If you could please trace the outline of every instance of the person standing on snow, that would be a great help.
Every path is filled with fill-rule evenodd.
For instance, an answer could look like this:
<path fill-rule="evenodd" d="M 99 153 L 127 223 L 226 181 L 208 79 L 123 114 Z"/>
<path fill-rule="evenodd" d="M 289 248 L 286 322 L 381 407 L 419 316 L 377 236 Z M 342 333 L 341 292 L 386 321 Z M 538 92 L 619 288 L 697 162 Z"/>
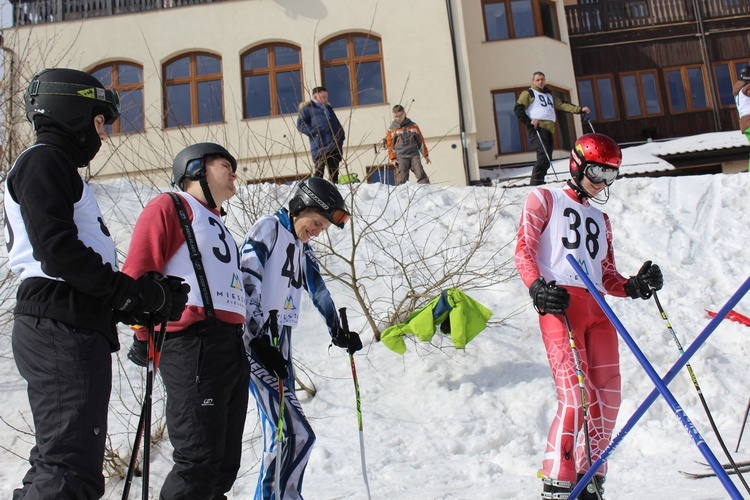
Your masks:
<path fill-rule="evenodd" d="M 536 152 L 537 158 L 531 174 L 530 185 L 542 185 L 549 167 L 554 144 L 554 138 L 556 115 L 555 110 L 578 114 L 590 112 L 590 108 L 573 105 L 553 96 L 552 91 L 546 87 L 546 78 L 544 73 L 538 71 L 533 74 L 530 88 L 521 93 L 514 108 L 514 112 L 523 125 L 527 127 L 527 132 L 529 144 Z"/>
<path fill-rule="evenodd" d="M 308 292 L 315 306 L 326 321 L 333 344 L 353 354 L 363 347 L 358 333 L 343 331 L 334 303 L 320 274 L 317 259 L 309 241 L 333 225 L 342 229 L 351 216 L 337 187 L 323 179 L 313 177 L 300 182 L 289 204 L 289 209 L 282 208 L 274 214 L 261 217 L 249 231 L 241 250 L 241 264 L 247 300 L 245 340 L 251 367 L 250 389 L 258 406 L 264 438 L 264 450 L 255 499 L 272 500 L 276 494 L 274 482 L 276 467 L 281 467 L 279 490 L 283 499 L 301 499 L 302 480 L 316 438 L 293 391 L 295 381 L 292 362 L 292 330 L 298 323 L 303 289 Z M 279 379 L 283 383 L 285 404 L 283 431 L 283 448 L 279 457 L 276 438 L 279 409 Z M 271 311 L 277 311 L 278 339 L 271 338 L 274 330 L 270 323 Z"/>
<path fill-rule="evenodd" d="M 599 291 L 616 296 L 647 299 L 664 284 L 662 274 L 657 265 L 645 262 L 635 277 L 625 278 L 616 270 L 609 217 L 590 203 L 606 203 L 610 186 L 617 177 L 623 154 L 616 142 L 603 134 L 585 134 L 576 141 L 570 160 L 570 179 L 565 187 L 553 189 L 538 188 L 530 193 L 521 215 L 515 258 L 517 268 L 539 314 L 539 323 L 557 391 L 557 409 L 548 436 L 542 467 L 538 474 L 543 480 L 542 498 L 565 498 L 589 467 L 582 418 L 582 401 L 575 363 L 563 314 L 567 315 L 574 338 L 585 382 L 591 457 L 594 462 L 609 444 L 621 401 L 621 389 L 617 335 L 614 327 L 566 260 L 567 255 L 575 256 Z M 606 470 L 603 466 L 602 475 L 596 477 L 579 498 L 585 500 L 597 498 L 596 488 L 601 488 Z"/>
<path fill-rule="evenodd" d="M 166 390 L 166 420 L 170 442 L 173 446 L 174 466 L 165 479 L 160 495 L 160 499 L 221 499 L 231 489 L 241 464 L 242 440 L 249 397 L 248 393 L 249 369 L 242 338 L 245 315 L 245 296 L 241 285 L 237 244 L 222 221 L 222 205 L 236 194 L 236 160 L 224 147 L 213 143 L 198 143 L 185 148 L 175 158 L 173 164 L 173 182 L 183 192 L 159 194 L 147 204 L 135 224 L 129 252 L 122 270 L 135 277 L 150 269 L 184 278 L 191 290 L 184 313 L 168 323 L 159 366 Z M 144 328 L 134 328 L 135 334 L 129 357 L 135 364 L 146 367 L 146 332 Z"/>
<path fill-rule="evenodd" d="M 179 287 L 172 289 L 168 281 L 148 276 L 136 280 L 117 270 L 116 249 L 93 193 L 78 172 L 96 156 L 106 135 L 103 126 L 116 122 L 120 113 L 117 91 L 106 89 L 97 78 L 75 69 L 51 68 L 34 75 L 25 94 L 26 114 L 36 133 L 36 143 L 21 153 L 8 173 L 5 186 L 5 233 L 10 269 L 21 277 L 16 299 L 12 337 L 13 356 L 20 374 L 28 384 L 28 396 L 34 423 L 35 443 L 29 457 L 30 468 L 23 479 L 23 488 L 14 490 L 13 499 L 98 499 L 104 495 L 103 460 L 107 435 L 107 420 L 112 378 L 111 354 L 120 348 L 115 322 L 135 319 L 179 317 L 188 295 Z"/>
<path fill-rule="evenodd" d="M 740 73 L 740 80 L 734 83 L 733 91 L 740 119 L 740 130 L 750 142 L 750 66 L 744 66 Z M 750 161 L 747 169 L 750 171 Z"/>
<path fill-rule="evenodd" d="M 408 180 L 410 171 L 414 172 L 419 184 L 430 184 L 429 179 L 421 163 L 420 155 L 424 156 L 426 164 L 430 164 L 431 162 L 424 138 L 417 124 L 407 118 L 404 107 L 400 104 L 393 107 L 393 115 L 394 119 L 387 133 L 386 140 L 389 157 L 392 164 L 397 170 L 396 185 L 401 185 Z"/>
<path fill-rule="evenodd" d="M 342 160 L 345 132 L 328 100 L 328 92 L 325 87 L 314 87 L 312 91 L 312 100 L 300 103 L 298 118 L 296 124 L 298 130 L 309 138 L 311 154 L 314 164 L 313 176 L 324 178 L 325 169 L 327 166 L 330 180 L 333 184 L 337 184 L 339 175 L 339 165 Z"/>

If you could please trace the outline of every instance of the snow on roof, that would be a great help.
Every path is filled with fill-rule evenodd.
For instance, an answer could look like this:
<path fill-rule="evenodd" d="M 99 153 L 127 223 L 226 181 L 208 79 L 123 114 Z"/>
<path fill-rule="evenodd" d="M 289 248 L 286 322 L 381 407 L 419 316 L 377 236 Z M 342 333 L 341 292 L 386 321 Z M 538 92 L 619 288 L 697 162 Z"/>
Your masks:
<path fill-rule="evenodd" d="M 623 161 L 620 169 L 623 175 L 632 175 L 671 170 L 676 168 L 666 160 L 669 156 L 706 151 L 721 150 L 748 147 L 748 142 L 744 135 L 737 130 L 722 132 L 715 132 L 660 141 L 656 141 L 629 147 L 623 147 Z M 495 182 L 522 177 L 527 177 L 531 174 L 532 163 L 527 167 L 499 168 L 485 170 Z M 547 182 L 552 182 L 569 177 L 568 170 L 569 156 L 564 158 L 554 160 L 546 178 Z"/>

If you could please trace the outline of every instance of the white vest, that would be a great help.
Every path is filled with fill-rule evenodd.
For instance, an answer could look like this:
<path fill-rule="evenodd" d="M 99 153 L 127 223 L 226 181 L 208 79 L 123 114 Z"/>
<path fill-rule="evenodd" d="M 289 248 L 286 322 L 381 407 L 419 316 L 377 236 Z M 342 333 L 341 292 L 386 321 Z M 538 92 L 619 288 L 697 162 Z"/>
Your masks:
<path fill-rule="evenodd" d="M 558 285 L 567 285 L 581 287 L 586 287 L 565 257 L 570 254 L 574 257 L 600 292 L 606 293 L 602 283 L 602 265 L 608 250 L 604 215 L 600 210 L 591 206 L 585 206 L 572 200 L 562 189 L 550 189 L 553 198 L 552 207 L 548 223 L 541 236 L 537 252 L 537 263 L 543 277 L 548 281 L 555 280 Z"/>
<path fill-rule="evenodd" d="M 556 118 L 554 104 L 554 98 L 552 94 L 537 91 L 533 88 L 528 90 L 533 93 L 534 99 L 526 109 L 527 115 L 532 119 L 551 121 L 555 121 Z"/>
<path fill-rule="evenodd" d="M 750 97 L 744 94 L 741 90 L 735 97 L 735 99 L 738 111 L 740 117 L 750 115 Z"/>
<path fill-rule="evenodd" d="M 235 241 L 219 217 L 189 194 L 177 194 L 191 207 L 193 215 L 191 223 L 201 258 L 215 310 L 231 312 L 245 317 L 245 294 L 240 274 L 238 249 Z M 190 288 L 187 304 L 204 308 L 201 292 L 189 253 L 188 245 L 184 240 L 182 244 L 165 266 L 163 274 L 184 277 Z"/>
<path fill-rule="evenodd" d="M 27 229 L 22 218 L 20 205 L 14 201 L 8 193 L 8 188 L 6 179 L 4 200 L 5 216 L 5 239 L 8 246 L 9 264 L 12 271 L 19 276 L 21 280 L 34 277 L 40 277 L 63 282 L 62 278 L 49 276 L 41 269 L 41 263 L 33 257 L 33 249 L 28 237 Z M 73 206 L 73 216 L 74 222 L 77 227 L 78 239 L 101 257 L 104 264 L 110 264 L 113 270 L 117 270 L 117 257 L 115 245 L 105 226 L 102 214 L 94 196 L 89 187 L 82 177 L 81 181 L 83 186 L 81 197 Z M 43 147 L 45 144 L 37 144 L 26 150 L 22 155 L 36 147 Z"/>
<path fill-rule="evenodd" d="M 268 319 L 269 311 L 278 310 L 278 326 L 287 325 L 294 328 L 298 322 L 302 297 L 307 277 L 306 269 L 307 261 L 305 257 L 303 243 L 299 240 L 289 231 L 285 229 L 275 216 L 269 215 L 261 218 L 268 219 L 270 224 L 278 224 L 278 233 L 275 245 L 269 255 L 264 268 L 266 272 L 263 278 L 261 301 L 261 305 L 264 316 L 263 323 Z M 278 273 L 272 273 L 268 271 L 278 271 Z"/>

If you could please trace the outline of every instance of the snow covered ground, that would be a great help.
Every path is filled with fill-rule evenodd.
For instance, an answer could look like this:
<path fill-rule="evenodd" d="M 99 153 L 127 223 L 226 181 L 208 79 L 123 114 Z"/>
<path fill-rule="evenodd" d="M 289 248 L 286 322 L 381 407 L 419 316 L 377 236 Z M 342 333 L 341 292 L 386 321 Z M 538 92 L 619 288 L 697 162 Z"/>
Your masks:
<path fill-rule="evenodd" d="M 350 327 L 363 333 L 365 348 L 356 357 L 361 393 L 367 471 L 373 499 L 538 499 L 541 483 L 536 477 L 554 407 L 554 390 L 531 301 L 518 277 L 490 289 L 468 293 L 505 321 L 493 323 L 462 351 L 453 350 L 448 339 L 438 334 L 432 344 L 407 342 L 408 352 L 401 357 L 373 340 L 353 300 L 339 284 L 329 285 L 337 305 L 350 308 Z M 704 309 L 718 310 L 750 274 L 748 236 L 750 174 L 617 180 L 604 210 L 612 217 L 617 265 L 622 274 L 633 275 L 647 258 L 662 266 L 666 284 L 659 298 L 685 348 L 710 321 Z M 318 438 L 306 475 L 303 493 L 307 499 L 366 498 L 362 477 L 353 384 L 347 354 L 329 346 L 323 323 L 307 299 L 302 305 L 304 321 L 295 332 L 295 356 L 318 390 L 314 399 L 299 393 Z M 694 480 L 683 477 L 677 470 L 699 471 L 703 456 L 668 406 L 659 398 L 611 456 L 605 494 L 608 499 L 674 498 L 703 500 L 729 498 L 717 478 Z M 690 362 L 728 447 L 734 451 L 750 389 L 747 378 L 750 328 L 725 320 Z M 0 334 L 0 496 L 8 498 L 25 473 L 31 437 L 27 435 L 30 418 L 24 383 L 13 364 L 8 326 Z M 653 301 L 611 298 L 608 302 L 658 372 L 664 374 L 679 356 Z M 134 399 L 141 394 L 141 371 L 126 360 L 131 337 L 125 328 L 121 332 L 123 347 L 115 359 L 110 432 L 114 447 L 127 456 L 139 410 Z M 431 195 L 428 211 L 457 217 L 468 229 L 477 208 L 466 195 L 470 191 L 502 188 L 452 188 L 408 185 L 395 188 L 377 185 L 362 186 L 358 196 L 371 202 L 396 203 L 420 190 Z M 94 188 L 121 251 L 127 251 L 129 228 L 127 222 L 135 220 L 141 203 L 123 184 L 105 183 Z M 621 343 L 623 401 L 616 434 L 654 387 L 625 344 Z M 260 453 L 258 418 L 252 400 L 247 420 L 242 468 L 230 497 L 251 498 L 255 489 Z M 726 461 L 712 433 L 689 376 L 682 372 L 669 387 L 719 460 Z M 508 189 L 504 196 L 510 203 L 492 232 L 498 249 L 514 239 L 521 207 L 531 188 Z M 165 439 L 152 451 L 151 480 L 153 499 L 170 467 L 171 448 Z M 105 498 L 120 498 L 123 481 L 109 478 Z M 429 243 L 431 234 L 421 229 L 417 215 L 411 224 L 415 240 Z M 750 429 L 735 457 L 743 461 L 750 458 Z M 735 310 L 750 314 L 750 298 L 745 298 Z M 140 479 L 134 480 L 131 497 L 140 496 Z M 236 239 L 241 239 L 247 227 L 234 227 Z M 513 244 L 503 249 L 504 258 L 512 258 Z M 377 283 L 367 289 L 372 296 L 381 292 Z M 161 422 L 161 400 L 156 403 L 157 424 Z M 163 396 L 158 382 L 156 397 Z"/>

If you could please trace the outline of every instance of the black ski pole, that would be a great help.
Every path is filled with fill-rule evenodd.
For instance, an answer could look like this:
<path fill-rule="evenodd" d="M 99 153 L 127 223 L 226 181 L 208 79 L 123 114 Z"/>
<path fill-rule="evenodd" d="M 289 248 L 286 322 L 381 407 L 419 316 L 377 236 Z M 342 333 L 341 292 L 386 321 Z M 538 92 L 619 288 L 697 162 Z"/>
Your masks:
<path fill-rule="evenodd" d="M 722 449 L 746 490 L 750 493 L 750 489 L 724 442 L 717 427 L 707 404 L 689 361 L 685 366 L 690 376 L 706 414 L 711 427 Z M 684 354 L 683 348 L 676 334 L 673 329 L 667 316 L 659 300 L 656 290 L 651 288 L 652 295 L 662 318 L 671 336 L 681 355 Z"/>
<path fill-rule="evenodd" d="M 144 445 L 144 461 L 142 474 L 143 482 L 142 499 L 148 500 L 148 480 L 149 474 L 151 409 L 153 383 L 158 366 L 159 356 L 166 334 L 166 322 L 162 324 L 158 336 L 155 335 L 155 326 L 152 319 L 148 326 L 148 340 L 146 385 L 142 408 L 137 428 L 123 490 L 122 500 L 128 499 L 137 463 L 138 452 L 145 432 L 147 436 Z"/>
<path fill-rule="evenodd" d="M 276 436 L 274 483 L 275 500 L 281 500 L 282 496 L 281 487 L 281 474 L 283 455 L 284 410 L 285 408 L 285 398 L 283 380 L 280 376 L 277 376 L 279 405 L 279 414 L 277 424 Z M 270 334 L 274 347 L 280 351 L 278 323 L 278 310 L 274 309 L 269 311 L 269 324 Z"/>
<path fill-rule="evenodd" d="M 735 452 L 738 452 L 743 433 L 745 428 L 748 416 L 748 414 L 750 411 L 750 399 L 749 399 L 746 407 L 740 432 L 739 434 Z"/>
<path fill-rule="evenodd" d="M 536 133 L 538 138 L 549 164 L 553 171 L 554 176 L 556 181 L 559 181 L 558 175 L 552 163 L 551 157 L 546 148 L 541 138 L 538 127 L 534 127 Z"/>
<path fill-rule="evenodd" d="M 588 408 L 586 396 L 586 390 L 581 363 L 574 337 L 566 312 L 563 310 L 562 314 L 569 338 L 569 342 L 577 374 L 581 394 L 583 421 L 583 426 L 585 437 L 585 445 L 589 467 L 592 465 L 592 459 L 590 439 L 588 425 Z M 592 478 L 591 483 L 594 487 L 598 499 L 602 500 L 602 495 L 600 491 L 599 485 L 595 478 Z"/>
<path fill-rule="evenodd" d="M 352 374 L 355 391 L 359 436 L 362 474 L 366 490 L 367 500 L 371 499 L 369 484 L 366 467 L 362 417 L 360 392 L 353 353 L 350 352 L 349 355 Z M 346 311 L 346 308 L 340 308 L 339 311 L 343 330 L 348 334 L 350 333 Z"/>
<path fill-rule="evenodd" d="M 584 122 L 588 124 L 590 128 L 592 133 L 596 133 L 592 123 L 591 123 L 589 114 L 582 111 L 581 116 L 582 122 Z"/>

